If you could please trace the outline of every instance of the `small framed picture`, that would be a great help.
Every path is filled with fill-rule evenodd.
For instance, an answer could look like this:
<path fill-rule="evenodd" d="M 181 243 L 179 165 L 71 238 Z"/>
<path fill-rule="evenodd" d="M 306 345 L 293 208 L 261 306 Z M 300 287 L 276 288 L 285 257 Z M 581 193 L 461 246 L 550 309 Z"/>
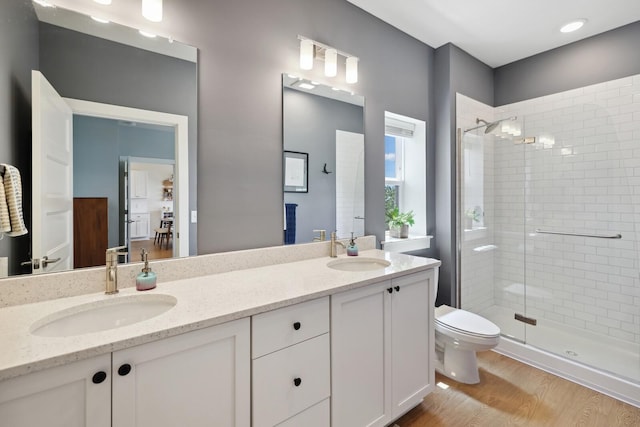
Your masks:
<path fill-rule="evenodd" d="M 308 193 L 308 153 L 289 151 L 284 151 L 283 163 L 284 177 L 284 192 L 303 193 Z"/>

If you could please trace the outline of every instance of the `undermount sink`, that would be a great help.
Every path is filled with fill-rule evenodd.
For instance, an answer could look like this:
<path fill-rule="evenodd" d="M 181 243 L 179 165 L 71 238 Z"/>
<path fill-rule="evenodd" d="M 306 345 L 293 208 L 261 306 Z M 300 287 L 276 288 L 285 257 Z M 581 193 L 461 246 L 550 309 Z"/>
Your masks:
<path fill-rule="evenodd" d="M 36 321 L 31 328 L 31 333 L 38 336 L 51 337 L 64 337 L 108 330 L 144 321 L 157 316 L 167 311 L 176 305 L 177 299 L 173 296 L 157 294 L 149 294 L 147 295 L 117 296 L 99 301 L 83 304 L 59 311 Z"/>
<path fill-rule="evenodd" d="M 383 269 L 391 265 L 389 261 L 382 259 L 362 257 L 353 257 L 351 258 L 342 258 L 332 261 L 327 264 L 328 267 L 336 270 L 347 271 L 367 271 Z"/>

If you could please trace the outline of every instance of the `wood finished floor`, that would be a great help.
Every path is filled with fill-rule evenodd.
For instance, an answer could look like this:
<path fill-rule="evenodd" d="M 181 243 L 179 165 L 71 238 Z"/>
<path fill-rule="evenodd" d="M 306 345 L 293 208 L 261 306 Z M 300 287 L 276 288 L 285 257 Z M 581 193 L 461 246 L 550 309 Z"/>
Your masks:
<path fill-rule="evenodd" d="M 395 423 L 400 427 L 405 427 L 530 426 L 551 426 L 566 427 L 570 426 L 593 427 L 640 426 L 640 409 L 491 351 L 478 353 L 481 382 L 476 385 L 460 384 L 436 373 L 436 383 L 442 382 L 450 386 L 447 390 L 436 387 L 436 391 L 426 397 L 422 404 L 406 414 Z"/>
<path fill-rule="evenodd" d="M 146 249 L 148 253 L 148 260 L 154 260 L 166 258 L 171 258 L 173 255 L 172 240 L 170 241 L 167 249 L 163 243 L 161 248 L 158 244 L 154 244 L 154 239 L 148 240 L 131 240 L 131 255 L 130 260 L 133 262 L 139 262 L 141 258 L 140 253 L 142 248 Z"/>

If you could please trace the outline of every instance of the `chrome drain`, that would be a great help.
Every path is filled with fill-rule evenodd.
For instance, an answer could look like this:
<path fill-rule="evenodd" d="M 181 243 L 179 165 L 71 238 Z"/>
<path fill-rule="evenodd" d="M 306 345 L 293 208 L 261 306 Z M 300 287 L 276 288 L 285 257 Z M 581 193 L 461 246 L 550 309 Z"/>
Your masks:
<path fill-rule="evenodd" d="M 578 357 L 578 353 L 575 352 L 570 350 L 566 350 L 565 353 L 570 356 L 573 357 Z"/>

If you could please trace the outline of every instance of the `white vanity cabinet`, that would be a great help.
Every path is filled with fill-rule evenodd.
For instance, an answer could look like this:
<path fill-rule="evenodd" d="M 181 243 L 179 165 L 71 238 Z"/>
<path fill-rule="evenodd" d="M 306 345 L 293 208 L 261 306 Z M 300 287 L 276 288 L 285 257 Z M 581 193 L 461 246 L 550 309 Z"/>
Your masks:
<path fill-rule="evenodd" d="M 252 423 L 253 427 L 274 426 L 330 427 L 330 354 L 329 321 L 329 298 L 325 297 L 252 316 Z"/>
<path fill-rule="evenodd" d="M 145 344 L 86 360 L 72 363 L 0 382 L 0 425 L 15 427 L 45 426 L 50 427 L 122 427 L 137 426 L 172 427 L 182 425 L 241 426 L 250 427 L 250 335 L 249 318 L 239 320 Z"/>
<path fill-rule="evenodd" d="M 434 372 L 431 359 L 434 351 L 433 304 L 431 296 L 435 270 L 428 270 L 350 291 L 336 294 L 331 297 L 331 360 L 332 372 L 331 427 L 376 426 L 385 426 L 421 402 L 424 397 L 434 389 Z"/>
<path fill-rule="evenodd" d="M 113 427 L 151 426 L 156 427 L 195 426 L 250 426 L 250 335 L 249 319 L 246 318 L 119 351 L 113 353 Z"/>
<path fill-rule="evenodd" d="M 111 354 L 100 356 L 55 367 L 0 382 L 0 426 L 20 427 L 46 426 L 51 427 L 111 427 Z"/>

